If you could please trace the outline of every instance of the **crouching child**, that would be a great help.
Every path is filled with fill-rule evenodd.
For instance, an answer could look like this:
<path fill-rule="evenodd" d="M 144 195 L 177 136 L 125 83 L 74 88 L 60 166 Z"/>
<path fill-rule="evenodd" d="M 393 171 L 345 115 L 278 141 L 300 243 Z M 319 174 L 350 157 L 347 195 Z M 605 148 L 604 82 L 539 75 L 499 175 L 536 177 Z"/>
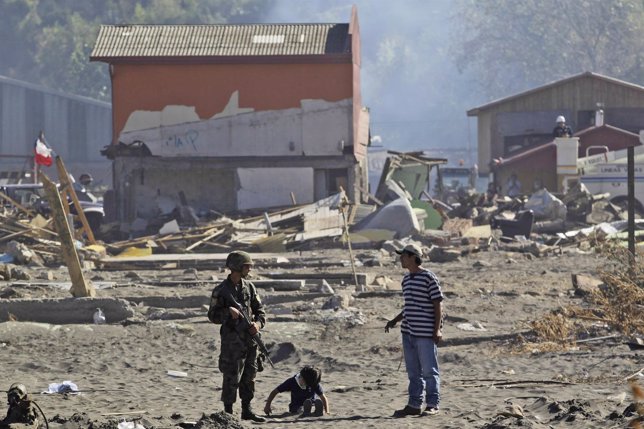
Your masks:
<path fill-rule="evenodd" d="M 324 413 L 329 414 L 329 404 L 322 387 L 320 383 L 321 379 L 321 370 L 315 368 L 310 366 L 305 366 L 300 372 L 284 381 L 269 394 L 263 411 L 268 415 L 272 414 L 271 403 L 278 393 L 286 392 L 290 392 L 291 398 L 289 409 L 289 414 L 302 414 L 302 417 L 315 416 L 322 416 Z"/>

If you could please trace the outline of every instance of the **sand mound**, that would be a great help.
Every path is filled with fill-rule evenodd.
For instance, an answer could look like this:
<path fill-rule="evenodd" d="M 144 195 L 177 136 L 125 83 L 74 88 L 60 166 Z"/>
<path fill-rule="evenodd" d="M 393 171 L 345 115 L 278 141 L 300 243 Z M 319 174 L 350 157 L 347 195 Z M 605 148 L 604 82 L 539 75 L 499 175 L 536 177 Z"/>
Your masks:
<path fill-rule="evenodd" d="M 296 347 L 292 342 L 288 342 L 274 344 L 269 348 L 270 352 L 270 357 L 273 363 L 283 362 L 288 360 L 289 363 L 296 363 L 300 361 L 300 355 Z"/>
<path fill-rule="evenodd" d="M 207 416 L 204 414 L 194 427 L 196 429 L 246 429 L 246 426 L 243 425 L 233 416 L 224 412 L 219 412 Z"/>

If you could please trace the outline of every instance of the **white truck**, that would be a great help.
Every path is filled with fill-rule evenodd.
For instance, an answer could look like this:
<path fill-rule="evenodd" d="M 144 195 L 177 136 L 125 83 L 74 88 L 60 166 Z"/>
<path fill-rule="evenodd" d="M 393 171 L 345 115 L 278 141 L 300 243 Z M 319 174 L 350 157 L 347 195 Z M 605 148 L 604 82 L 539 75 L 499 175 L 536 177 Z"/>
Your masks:
<path fill-rule="evenodd" d="M 627 207 L 628 196 L 627 167 L 627 149 L 616 151 L 606 152 L 577 159 L 578 174 L 582 182 L 592 194 L 610 193 L 610 201 L 623 208 Z M 634 148 L 635 156 L 635 209 L 640 215 L 644 215 L 644 146 L 638 146 Z"/>

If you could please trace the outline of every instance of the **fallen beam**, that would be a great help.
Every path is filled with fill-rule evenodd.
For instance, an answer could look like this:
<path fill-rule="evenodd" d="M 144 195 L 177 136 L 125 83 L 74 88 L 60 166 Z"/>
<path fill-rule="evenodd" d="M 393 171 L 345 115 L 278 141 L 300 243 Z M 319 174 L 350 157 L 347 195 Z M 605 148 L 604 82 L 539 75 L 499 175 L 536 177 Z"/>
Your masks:
<path fill-rule="evenodd" d="M 55 184 L 44 174 L 42 174 L 42 181 L 51 210 L 51 214 L 58 234 L 61 242 L 61 253 L 69 271 L 72 286 L 69 292 L 75 297 L 92 297 L 96 296 L 96 291 L 90 282 L 85 279 L 70 227 L 64 214 L 62 202 Z"/>
<path fill-rule="evenodd" d="M 354 281 L 354 277 L 352 273 L 262 273 L 262 276 L 274 279 L 291 279 L 314 280 L 326 280 L 330 283 L 338 283 L 343 282 L 347 284 L 352 284 Z M 357 281 L 359 285 L 367 285 L 367 274 L 363 273 L 356 273 Z M 309 263 L 303 264 L 309 266 Z"/>
<path fill-rule="evenodd" d="M 169 269 L 189 268 L 204 269 L 219 269 L 224 267 L 228 253 L 204 253 L 200 254 L 160 254 L 136 257 L 106 257 L 97 261 L 97 269 L 105 271 L 122 270 Z M 283 268 L 320 267 L 333 267 L 342 266 L 342 261 L 329 261 L 325 258 L 309 259 L 302 259 L 299 253 L 291 252 L 284 253 L 250 253 L 257 267 L 267 267 L 278 266 Z"/>
<path fill-rule="evenodd" d="M 295 291 L 303 289 L 305 286 L 306 280 L 294 279 L 269 279 L 267 280 L 251 280 L 253 284 L 257 287 L 261 289 L 267 289 L 271 288 L 276 291 Z"/>

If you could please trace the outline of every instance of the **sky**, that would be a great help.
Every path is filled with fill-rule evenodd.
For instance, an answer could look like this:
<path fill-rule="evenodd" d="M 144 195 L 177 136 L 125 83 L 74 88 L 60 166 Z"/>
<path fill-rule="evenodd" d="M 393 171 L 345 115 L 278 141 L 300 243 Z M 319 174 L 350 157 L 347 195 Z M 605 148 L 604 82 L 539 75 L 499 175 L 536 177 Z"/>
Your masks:
<path fill-rule="evenodd" d="M 476 118 L 467 118 L 466 111 L 487 101 L 472 77 L 459 73 L 450 56 L 455 16 L 454 0 L 398 0 L 394 2 L 381 0 L 274 0 L 275 5 L 265 17 L 265 22 L 281 23 L 302 22 L 349 22 L 352 4 L 357 5 L 362 45 L 362 64 L 361 71 L 363 104 L 370 109 L 371 123 L 372 145 L 383 145 L 389 149 L 404 151 L 426 150 L 432 152 L 441 149 L 465 149 L 472 153 L 467 162 L 475 162 L 476 140 Z"/>

